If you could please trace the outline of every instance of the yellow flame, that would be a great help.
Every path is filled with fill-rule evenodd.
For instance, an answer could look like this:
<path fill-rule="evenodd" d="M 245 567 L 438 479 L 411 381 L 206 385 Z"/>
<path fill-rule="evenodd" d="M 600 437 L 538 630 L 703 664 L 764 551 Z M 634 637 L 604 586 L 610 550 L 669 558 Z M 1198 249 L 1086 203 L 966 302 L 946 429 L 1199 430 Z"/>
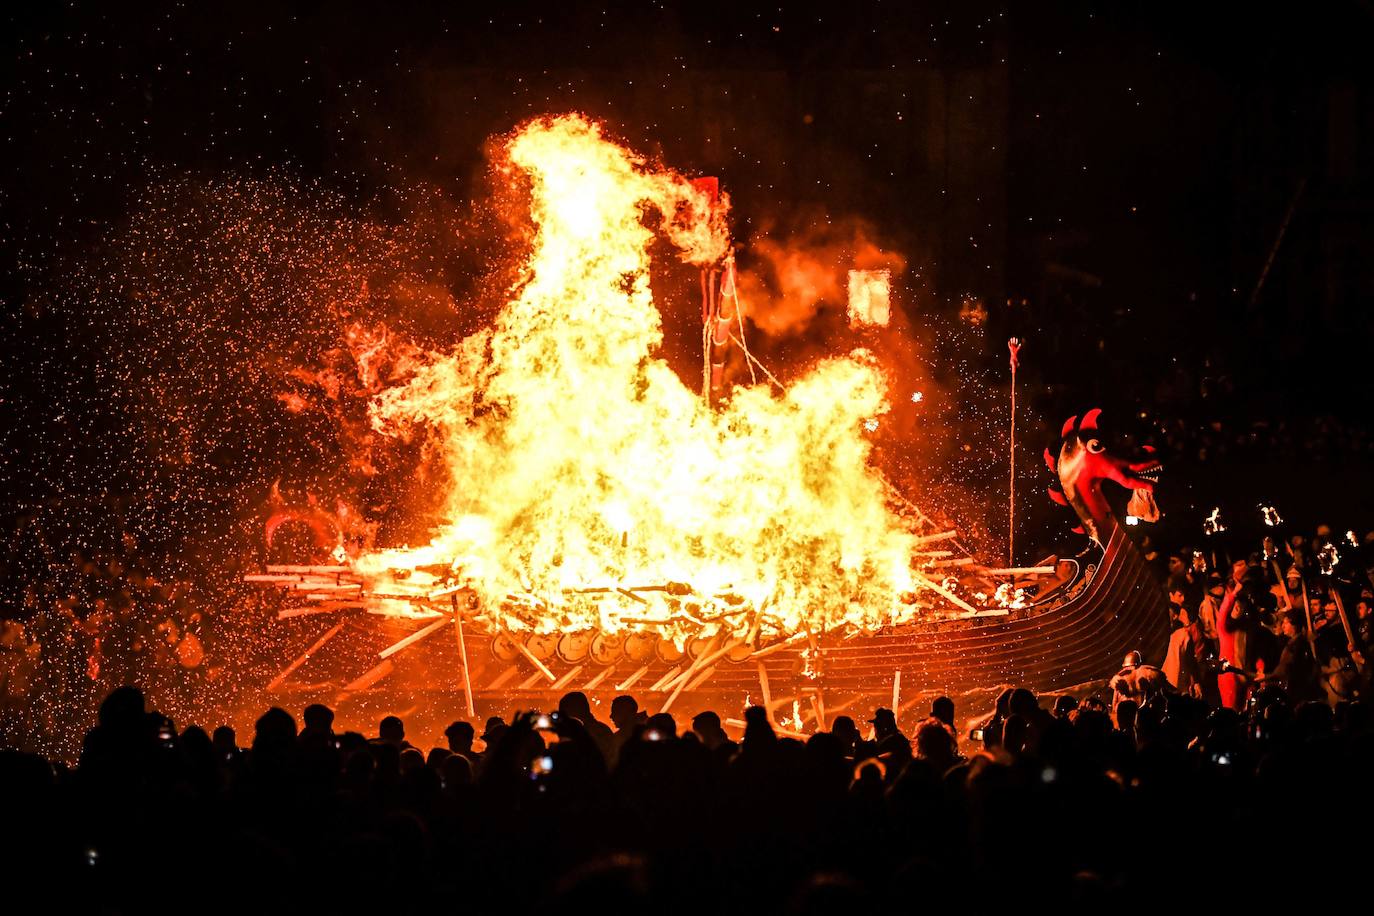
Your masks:
<path fill-rule="evenodd" d="M 441 496 L 443 524 L 426 547 L 374 551 L 355 560 L 376 591 L 401 578 L 411 586 L 460 580 L 475 591 L 491 628 L 552 630 L 641 628 L 620 618 L 655 618 L 691 603 L 696 620 L 743 635 L 760 612 L 773 632 L 819 631 L 846 624 L 870 629 L 917 615 L 910 566 L 914 535 L 885 502 L 883 482 L 871 466 L 865 422 L 887 411 L 885 379 L 864 350 L 824 361 L 780 395 L 765 387 L 739 388 L 714 412 L 658 356 L 661 322 L 649 288 L 650 215 L 689 264 L 712 265 L 728 252 L 724 197 L 716 204 L 678 173 L 656 168 L 604 137 L 599 126 L 576 114 L 531 122 L 513 135 L 505 148 L 512 181 L 527 180 L 535 232 L 524 278 L 491 327 L 464 340 L 447 354 L 434 354 L 407 383 L 383 392 L 370 404 L 374 427 L 391 435 L 425 434 L 450 474 L 451 488 Z M 651 595 L 655 609 L 616 590 L 670 585 Z"/>

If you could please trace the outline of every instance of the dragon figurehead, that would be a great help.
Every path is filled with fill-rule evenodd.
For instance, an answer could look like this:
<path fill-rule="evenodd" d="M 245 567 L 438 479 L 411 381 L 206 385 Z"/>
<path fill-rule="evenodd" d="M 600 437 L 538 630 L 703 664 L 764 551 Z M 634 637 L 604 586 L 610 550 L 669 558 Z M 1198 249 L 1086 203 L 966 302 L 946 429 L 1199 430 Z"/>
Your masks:
<path fill-rule="evenodd" d="M 1072 417 L 1063 425 L 1057 458 L 1047 447 L 1044 454 L 1047 465 L 1057 477 L 1058 486 L 1051 485 L 1049 492 L 1054 502 L 1072 507 L 1081 521 L 1082 528 L 1074 529 L 1088 535 L 1105 548 L 1118 523 L 1103 491 L 1103 483 L 1109 481 L 1133 491 L 1127 507 L 1128 514 L 1149 522 L 1157 521 L 1160 514 L 1153 497 L 1153 489 L 1163 468 L 1148 445 L 1144 449 L 1144 456 L 1134 460 L 1111 452 L 1097 427 L 1101 409 L 1092 409 L 1080 418 Z"/>

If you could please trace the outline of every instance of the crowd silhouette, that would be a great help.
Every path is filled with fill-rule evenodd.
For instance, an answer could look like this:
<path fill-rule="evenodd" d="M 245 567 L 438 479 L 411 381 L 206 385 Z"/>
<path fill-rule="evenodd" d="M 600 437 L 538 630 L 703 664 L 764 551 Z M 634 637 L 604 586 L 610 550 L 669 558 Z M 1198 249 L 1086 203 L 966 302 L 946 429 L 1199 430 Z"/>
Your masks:
<path fill-rule="evenodd" d="M 565 694 L 556 710 L 523 712 L 484 723 L 453 722 L 433 748 L 417 746 L 398 717 L 383 718 L 374 737 L 334 730 L 334 712 L 317 703 L 297 717 L 278 707 L 264 712 L 245 743 L 228 728 L 178 727 L 127 686 L 106 696 L 73 769 L 21 751 L 0 751 L 0 771 L 9 810 L 4 856 L 13 877 L 64 912 L 371 912 L 398 907 L 465 912 L 758 912 L 853 913 L 876 906 L 914 912 L 1000 912 L 1041 903 L 1071 913 L 1138 904 L 1250 910 L 1289 892 L 1362 896 L 1373 729 L 1363 702 L 1292 702 L 1280 687 L 1263 684 L 1240 712 L 1165 688 L 1142 700 L 1058 697 L 1047 704 L 1026 689 L 1009 689 L 961 736 L 948 697 L 908 723 L 880 708 L 864 724 L 842 715 L 803 742 L 777 735 L 761 707 L 749 708 L 740 740 L 733 740 L 712 711 L 680 724 L 668 713 L 648 714 L 628 695 L 610 706 L 614 728 L 600 721 L 583 693 Z"/>

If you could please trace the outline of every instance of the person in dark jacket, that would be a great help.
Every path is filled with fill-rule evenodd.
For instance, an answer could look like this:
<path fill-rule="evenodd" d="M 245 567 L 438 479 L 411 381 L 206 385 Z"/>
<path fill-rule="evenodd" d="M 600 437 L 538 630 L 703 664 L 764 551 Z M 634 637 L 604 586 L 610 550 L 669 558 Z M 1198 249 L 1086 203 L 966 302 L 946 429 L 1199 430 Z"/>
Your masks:
<path fill-rule="evenodd" d="M 1281 633 L 1286 639 L 1277 666 L 1272 670 L 1256 677 L 1258 683 L 1278 683 L 1284 687 L 1289 697 L 1295 704 L 1307 700 L 1318 700 L 1324 698 L 1317 679 L 1317 666 L 1305 629 L 1305 620 L 1303 612 L 1296 609 L 1291 609 L 1285 613 L 1281 623 Z"/>

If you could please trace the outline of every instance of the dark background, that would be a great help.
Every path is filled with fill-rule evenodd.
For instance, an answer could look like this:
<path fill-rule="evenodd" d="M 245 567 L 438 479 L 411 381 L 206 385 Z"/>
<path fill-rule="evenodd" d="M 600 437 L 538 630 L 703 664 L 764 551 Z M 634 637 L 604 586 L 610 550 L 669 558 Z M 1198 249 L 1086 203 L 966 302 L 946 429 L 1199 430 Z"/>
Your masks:
<path fill-rule="evenodd" d="M 943 433 L 974 445 L 950 475 L 986 494 L 989 514 L 1005 496 L 1004 419 L 1006 337 L 1026 337 L 1021 377 L 1024 493 L 1046 482 L 1037 455 L 1067 415 L 1100 405 L 1120 430 L 1160 446 L 1171 469 L 1160 491 L 1171 538 L 1198 538 L 1201 517 L 1216 504 L 1239 520 L 1265 500 L 1297 522 L 1369 527 L 1371 301 L 1374 297 L 1374 6 L 1359 1 L 1322 4 L 1066 3 L 622 4 L 271 4 L 36 5 L 7 12 L 3 55 L 3 363 L 0 367 L 0 487 L 7 515 L 100 502 L 148 519 L 133 526 L 173 548 L 179 532 L 226 531 L 262 502 L 266 485 L 302 463 L 328 464 L 328 448 L 293 446 L 300 430 L 236 395 L 205 415 L 214 393 L 257 382 L 233 373 L 255 344 L 236 329 L 190 356 L 157 337 L 163 324 L 146 301 L 141 325 L 124 324 L 127 286 L 102 287 L 94 266 L 159 181 L 298 181 L 342 210 L 384 219 L 404 208 L 394 188 L 427 185 L 458 201 L 480 191 L 485 140 L 532 115 L 578 108 L 604 120 L 619 138 L 692 174 L 717 174 L 734 197 L 735 231 L 745 246 L 761 225 L 817 213 L 862 218 L 913 264 L 897 294 L 902 310 L 946 345 L 926 357 L 952 399 Z M 1023 539 L 1053 550 L 1061 519 L 1027 495 Z M 456 291 L 470 283 L 463 253 L 430 248 L 432 276 Z M 214 369 L 185 369 L 195 395 L 165 415 L 134 402 L 145 387 L 162 410 L 189 356 Z M 179 463 L 166 456 L 184 422 Z M 988 313 L 978 325 L 966 319 L 974 304 Z M 291 336 L 290 322 L 260 332 Z M 474 319 L 452 316 L 454 332 Z"/>

